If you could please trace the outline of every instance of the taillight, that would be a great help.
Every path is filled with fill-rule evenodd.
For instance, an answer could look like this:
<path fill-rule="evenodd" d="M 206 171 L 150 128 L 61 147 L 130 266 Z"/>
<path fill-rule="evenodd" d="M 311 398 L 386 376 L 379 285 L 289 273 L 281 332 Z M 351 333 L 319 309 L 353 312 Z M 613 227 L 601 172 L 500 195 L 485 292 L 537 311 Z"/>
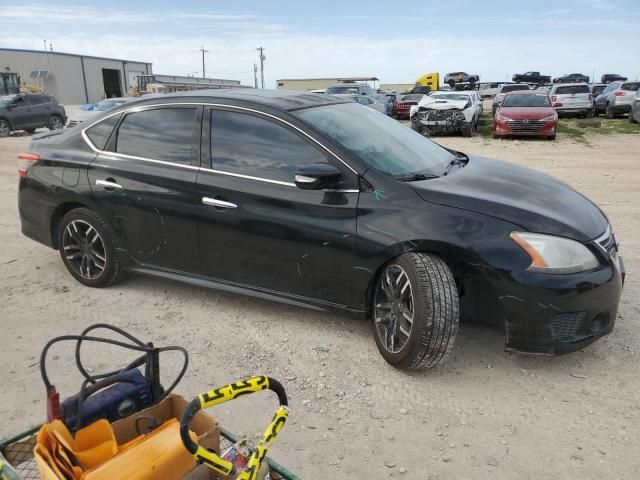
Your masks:
<path fill-rule="evenodd" d="M 556 102 L 557 100 L 557 96 L 552 96 L 551 99 L 552 102 Z"/>
<path fill-rule="evenodd" d="M 620 90 L 619 90 L 615 92 L 615 96 L 625 96 L 625 92 Z"/>
<path fill-rule="evenodd" d="M 19 161 L 18 166 L 19 177 L 26 177 L 29 169 L 36 163 L 40 160 L 40 156 L 38 154 L 26 153 L 21 153 L 18 157 Z"/>

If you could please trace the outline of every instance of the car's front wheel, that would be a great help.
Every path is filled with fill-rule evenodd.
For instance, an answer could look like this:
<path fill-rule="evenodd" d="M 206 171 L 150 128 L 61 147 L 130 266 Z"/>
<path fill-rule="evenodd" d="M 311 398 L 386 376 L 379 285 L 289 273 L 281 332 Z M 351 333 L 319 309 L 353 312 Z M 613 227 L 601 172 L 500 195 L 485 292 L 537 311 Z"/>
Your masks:
<path fill-rule="evenodd" d="M 372 301 L 372 320 L 375 339 L 380 352 L 387 362 L 397 368 L 414 370 L 434 367 L 452 350 L 459 323 L 459 300 L 455 281 L 449 268 L 441 258 L 431 254 L 411 252 L 401 255 L 384 266 L 376 281 Z"/>
<path fill-rule="evenodd" d="M 64 122 L 62 118 L 58 115 L 52 115 L 49 119 L 48 125 L 47 125 L 50 130 L 56 130 L 64 128 Z"/>
<path fill-rule="evenodd" d="M 118 277 L 120 273 L 120 264 L 115 251 L 114 238 L 109 227 L 99 215 L 87 208 L 78 208 L 67 213 L 63 218 L 58 229 L 58 245 L 63 262 L 74 278 L 84 285 L 92 287 L 104 287 L 113 283 Z"/>

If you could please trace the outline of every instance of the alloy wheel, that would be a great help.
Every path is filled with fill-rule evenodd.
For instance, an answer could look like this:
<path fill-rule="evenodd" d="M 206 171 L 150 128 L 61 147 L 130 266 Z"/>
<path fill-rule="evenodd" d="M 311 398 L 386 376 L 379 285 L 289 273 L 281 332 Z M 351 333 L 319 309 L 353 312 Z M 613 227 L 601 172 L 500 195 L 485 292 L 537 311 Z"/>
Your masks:
<path fill-rule="evenodd" d="M 374 317 L 376 332 L 381 343 L 389 353 L 398 353 L 405 347 L 411 334 L 414 318 L 414 301 L 411 283 L 407 274 L 403 268 L 395 264 L 386 267 L 379 280 L 376 289 L 374 302 Z"/>
<path fill-rule="evenodd" d="M 105 248 L 103 241 L 96 229 L 84 220 L 72 220 L 65 228 L 63 235 L 63 249 L 66 260 L 76 274 L 86 279 L 91 280 L 95 279 L 101 276 L 106 267 L 107 259 Z"/>
<path fill-rule="evenodd" d="M 53 116 L 50 120 L 50 128 L 53 130 L 62 129 L 64 126 L 63 122 L 61 118 L 56 116 Z"/>
<path fill-rule="evenodd" d="M 5 120 L 0 120 L 0 137 L 4 137 L 9 136 L 10 132 L 10 128 L 9 123 Z"/>

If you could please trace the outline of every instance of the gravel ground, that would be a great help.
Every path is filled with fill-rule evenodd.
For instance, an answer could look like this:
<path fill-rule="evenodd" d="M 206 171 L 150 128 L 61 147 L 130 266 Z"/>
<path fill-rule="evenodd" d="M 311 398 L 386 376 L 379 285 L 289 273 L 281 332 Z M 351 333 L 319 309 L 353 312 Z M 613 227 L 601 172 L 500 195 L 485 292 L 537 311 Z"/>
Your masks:
<path fill-rule="evenodd" d="M 185 346 L 191 353 L 190 370 L 178 389 L 185 397 L 259 372 L 283 381 L 291 398 L 291 417 L 270 454 L 306 479 L 348 478 L 473 479 L 638 479 L 640 474 L 637 440 L 640 435 L 640 380 L 636 353 L 640 353 L 639 259 L 640 203 L 640 136 L 594 135 L 587 147 L 559 134 L 557 142 L 440 138 L 440 143 L 467 152 L 508 160 L 553 174 L 588 195 L 608 213 L 620 241 L 628 275 L 615 332 L 586 349 L 556 359 L 505 354 L 501 330 L 462 324 L 450 362 L 431 371 L 407 374 L 390 368 L 377 352 L 368 323 L 347 317 L 287 306 L 143 276 L 129 276 L 106 291 L 82 287 L 69 276 L 55 252 L 20 235 L 16 201 L 16 155 L 28 146 L 29 137 L 0 138 L 0 307 L 2 311 L 0 362 L 4 386 L 0 394 L 0 439 L 41 422 L 45 414 L 44 391 L 38 369 L 39 352 L 46 340 L 57 334 L 78 333 L 90 323 L 108 322 L 124 327 L 144 340 Z M 262 393 L 211 409 L 227 429 L 252 436 L 263 429 L 276 405 L 273 396 Z M 64 396 L 79 389 L 69 348 L 56 348 L 50 353 L 50 375 Z M 108 349 L 88 351 L 96 370 L 123 364 L 123 357 Z M 166 358 L 162 369 L 167 379 L 177 368 L 177 358 Z"/>

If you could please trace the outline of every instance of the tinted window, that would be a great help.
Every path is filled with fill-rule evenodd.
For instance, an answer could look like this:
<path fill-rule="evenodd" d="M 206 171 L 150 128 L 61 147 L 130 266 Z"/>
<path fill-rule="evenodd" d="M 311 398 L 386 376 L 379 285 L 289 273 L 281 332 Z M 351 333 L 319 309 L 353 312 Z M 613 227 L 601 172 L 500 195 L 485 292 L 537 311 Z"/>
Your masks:
<path fill-rule="evenodd" d="M 350 85 L 352 86 L 336 86 L 327 88 L 325 92 L 327 94 L 345 94 L 360 93 L 360 89 L 356 86 Z"/>
<path fill-rule="evenodd" d="M 556 94 L 569 94 L 590 93 L 589 87 L 586 83 L 582 85 L 577 85 L 561 86 L 557 87 Z"/>
<path fill-rule="evenodd" d="M 127 114 L 118 128 L 115 146 L 115 152 L 128 155 L 184 164 L 190 164 L 192 160 L 192 144 L 196 112 L 196 108 L 162 108 Z"/>
<path fill-rule="evenodd" d="M 550 107 L 551 105 L 549 98 L 546 94 L 510 94 L 505 96 L 503 103 L 503 107 Z"/>
<path fill-rule="evenodd" d="M 243 113 L 224 111 L 211 111 L 212 132 L 211 137 L 212 165 L 214 169 L 251 176 L 293 183 L 295 170 L 302 165 L 327 162 L 326 155 L 314 147 L 298 135 L 273 121 Z"/>
<path fill-rule="evenodd" d="M 505 93 L 508 92 L 522 90 L 528 90 L 530 89 L 528 85 L 520 85 L 516 84 L 514 85 L 504 85 L 502 88 L 501 92 Z"/>
<path fill-rule="evenodd" d="M 95 125 L 86 130 L 86 134 L 94 145 L 94 146 L 100 150 L 104 150 L 108 140 L 121 115 L 114 115 Z"/>
<path fill-rule="evenodd" d="M 640 87 L 640 82 L 630 82 L 621 85 L 621 90 L 632 91 L 637 91 Z"/>
<path fill-rule="evenodd" d="M 12 106 L 13 104 L 16 108 L 27 107 L 28 105 L 26 100 L 25 97 L 18 97 L 13 100 L 12 102 Z"/>
<path fill-rule="evenodd" d="M 605 90 L 606 87 L 603 85 L 599 86 L 593 86 L 592 89 L 592 93 L 595 95 L 597 95 L 601 93 Z"/>
<path fill-rule="evenodd" d="M 50 102 L 50 98 L 44 95 L 31 95 L 28 97 L 30 105 L 39 105 L 43 104 L 48 103 Z"/>

